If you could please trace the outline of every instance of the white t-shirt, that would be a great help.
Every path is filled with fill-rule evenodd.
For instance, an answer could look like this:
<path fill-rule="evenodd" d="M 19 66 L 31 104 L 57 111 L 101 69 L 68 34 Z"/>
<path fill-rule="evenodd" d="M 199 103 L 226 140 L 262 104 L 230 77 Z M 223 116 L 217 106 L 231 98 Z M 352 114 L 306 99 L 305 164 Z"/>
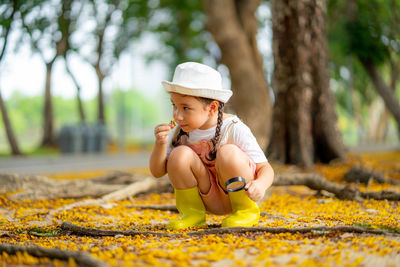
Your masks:
<path fill-rule="evenodd" d="M 248 126 L 247 126 L 236 116 L 232 116 L 223 120 L 223 123 L 221 129 L 221 136 L 223 136 L 228 127 L 227 126 L 231 124 L 233 120 L 236 120 L 233 130 L 232 138 L 233 144 L 237 145 L 240 149 L 246 153 L 250 159 L 252 159 L 255 163 L 259 163 L 266 162 L 267 158 L 258 144 L 254 136 Z M 189 133 L 188 143 L 190 143 L 202 140 L 211 140 L 215 136 L 216 126 L 205 130 L 196 129 Z M 169 145 L 167 152 L 167 156 L 171 152 L 172 148 Z M 169 137 L 174 136 L 173 132 Z M 179 129 L 177 127 L 175 130 Z"/>

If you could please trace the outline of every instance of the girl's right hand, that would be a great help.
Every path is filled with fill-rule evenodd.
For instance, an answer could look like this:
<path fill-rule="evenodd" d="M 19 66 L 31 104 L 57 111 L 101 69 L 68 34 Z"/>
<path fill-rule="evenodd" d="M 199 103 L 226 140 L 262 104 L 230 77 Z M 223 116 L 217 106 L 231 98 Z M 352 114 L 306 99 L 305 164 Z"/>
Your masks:
<path fill-rule="evenodd" d="M 169 132 L 171 129 L 171 125 L 169 124 L 160 124 L 156 126 L 154 130 L 154 134 L 156 139 L 156 144 L 165 144 L 168 142 L 168 138 Z"/>

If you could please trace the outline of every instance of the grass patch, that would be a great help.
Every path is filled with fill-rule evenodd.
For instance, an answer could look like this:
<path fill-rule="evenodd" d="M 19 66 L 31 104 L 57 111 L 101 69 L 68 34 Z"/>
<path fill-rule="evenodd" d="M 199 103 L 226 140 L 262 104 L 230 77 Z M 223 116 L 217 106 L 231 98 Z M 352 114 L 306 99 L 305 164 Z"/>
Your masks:
<path fill-rule="evenodd" d="M 52 237 L 56 236 L 61 232 L 58 230 L 54 230 L 46 229 L 38 227 L 35 227 L 27 230 L 21 229 L 17 229 L 16 232 L 20 234 L 28 234 L 40 237 Z"/>

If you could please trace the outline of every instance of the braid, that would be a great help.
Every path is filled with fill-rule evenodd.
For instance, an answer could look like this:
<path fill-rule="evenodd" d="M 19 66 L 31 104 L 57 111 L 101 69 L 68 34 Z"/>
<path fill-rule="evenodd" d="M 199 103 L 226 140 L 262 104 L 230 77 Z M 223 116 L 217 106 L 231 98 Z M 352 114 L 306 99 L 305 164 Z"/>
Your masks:
<path fill-rule="evenodd" d="M 216 157 L 217 149 L 217 145 L 220 139 L 221 135 L 221 129 L 223 121 L 223 113 L 224 103 L 220 102 L 219 101 L 218 112 L 218 116 L 216 130 L 215 136 L 211 139 L 212 145 L 213 143 L 213 147 L 212 149 L 207 157 L 207 159 L 211 161 L 215 159 Z"/>
<path fill-rule="evenodd" d="M 173 147 L 175 147 L 181 144 L 181 141 L 180 140 L 183 135 L 189 136 L 188 135 L 188 133 L 183 131 L 181 128 L 175 139 L 174 140 L 173 139 L 171 143 Z"/>

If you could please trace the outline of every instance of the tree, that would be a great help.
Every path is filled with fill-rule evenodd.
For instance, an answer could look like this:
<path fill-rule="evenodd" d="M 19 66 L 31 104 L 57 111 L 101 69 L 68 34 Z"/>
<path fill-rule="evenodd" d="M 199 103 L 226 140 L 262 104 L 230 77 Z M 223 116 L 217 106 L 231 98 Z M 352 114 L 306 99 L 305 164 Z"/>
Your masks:
<path fill-rule="evenodd" d="M 142 8 L 146 1 L 116 0 L 89 0 L 90 11 L 88 18 L 94 22 L 94 28 L 88 34 L 83 42 L 87 43 L 88 39 L 94 44 L 90 49 L 90 54 L 86 55 L 81 51 L 80 54 L 94 69 L 96 73 L 98 81 L 98 123 L 105 124 L 103 81 L 111 72 L 113 66 L 118 60 L 120 56 L 129 46 L 133 39 L 139 36 L 143 28 L 136 16 L 141 16 Z"/>
<path fill-rule="evenodd" d="M 57 58 L 61 55 L 65 54 L 67 47 L 67 40 L 62 27 L 64 28 L 62 12 L 69 8 L 73 0 L 62 1 L 62 5 L 45 0 L 25 1 L 20 7 L 21 17 L 23 28 L 29 37 L 31 47 L 34 52 L 39 54 L 45 64 L 46 68 L 45 93 L 45 100 L 43 114 L 44 121 L 43 124 L 43 135 L 41 143 L 42 146 L 55 146 L 55 141 L 53 120 L 53 110 L 51 90 L 51 81 L 53 66 Z"/>
<path fill-rule="evenodd" d="M 148 22 L 145 26 L 147 30 L 153 33 L 159 38 L 161 45 L 157 51 L 152 51 L 148 56 L 149 60 L 160 59 L 169 65 L 172 72 L 178 64 L 187 61 L 203 62 L 218 60 L 214 57 L 215 52 L 211 51 L 214 43 L 210 34 L 205 29 L 205 15 L 203 6 L 201 1 L 183 0 L 164 0 L 157 3 L 155 2 L 150 5 L 143 5 L 143 8 L 148 10 L 141 12 L 148 18 Z"/>
<path fill-rule="evenodd" d="M 257 47 L 256 36 L 258 23 L 255 17 L 255 12 L 260 4 L 260 0 L 204 0 L 207 22 L 206 26 L 213 36 L 221 51 L 221 62 L 227 66 L 230 72 L 232 89 L 234 93 L 230 102 L 233 109 L 253 131 L 261 147 L 265 148 L 269 142 L 270 127 L 271 123 L 272 109 L 268 86 L 264 74 L 262 60 L 260 53 Z"/>
<path fill-rule="evenodd" d="M 2 45 L 0 53 L 0 67 L 7 48 L 8 40 L 11 28 L 14 18 L 18 11 L 18 5 L 17 1 L 7 1 L 2 4 L 3 8 L 1 8 L 2 12 L 0 15 L 0 25 L 2 26 L 0 30 L 0 34 L 2 41 Z M 11 149 L 13 155 L 21 155 L 21 152 L 10 121 L 5 103 L 4 102 L 1 92 L 1 87 L 0 89 L 0 108 L 6 133 Z"/>
<path fill-rule="evenodd" d="M 62 51 L 62 55 L 64 59 L 66 70 L 74 84 L 77 90 L 77 103 L 78 111 L 81 123 L 85 123 L 86 118 L 82 101 L 81 96 L 81 87 L 76 77 L 70 68 L 70 64 L 68 58 L 70 53 L 77 50 L 76 48 L 71 46 L 71 38 L 73 34 L 76 30 L 79 18 L 81 16 L 84 5 L 79 1 L 69 0 L 67 1 L 63 1 L 61 12 L 61 14 L 58 18 L 58 27 L 61 32 L 65 47 L 64 51 Z M 75 8 L 72 7 L 75 3 Z"/>
<path fill-rule="evenodd" d="M 271 0 L 273 35 L 273 49 L 275 68 L 273 78 L 273 86 L 276 100 L 274 110 L 272 138 L 268 150 L 270 157 L 284 163 L 300 164 L 306 167 L 312 166 L 315 161 L 328 162 L 336 158 L 345 159 L 345 149 L 337 125 L 337 119 L 334 108 L 334 100 L 329 85 L 329 78 L 327 48 L 325 32 L 325 1 L 305 0 L 298 1 L 294 0 L 283 1 Z"/>
<path fill-rule="evenodd" d="M 400 49 L 400 5 L 399 1 L 393 0 L 386 0 L 382 1 L 374 0 L 354 0 L 350 1 L 330 0 L 330 15 L 332 23 L 330 36 L 336 53 L 334 59 L 336 64 L 346 67 L 346 63 L 339 59 L 352 57 L 356 60 L 355 64 L 361 67 L 370 80 L 376 91 L 382 98 L 387 108 L 393 116 L 397 124 L 398 132 L 400 137 L 400 103 L 399 99 L 396 95 L 396 87 L 398 86 L 400 75 L 400 63 L 399 59 Z M 336 38 L 334 38 L 340 34 L 342 37 L 340 41 Z"/>

